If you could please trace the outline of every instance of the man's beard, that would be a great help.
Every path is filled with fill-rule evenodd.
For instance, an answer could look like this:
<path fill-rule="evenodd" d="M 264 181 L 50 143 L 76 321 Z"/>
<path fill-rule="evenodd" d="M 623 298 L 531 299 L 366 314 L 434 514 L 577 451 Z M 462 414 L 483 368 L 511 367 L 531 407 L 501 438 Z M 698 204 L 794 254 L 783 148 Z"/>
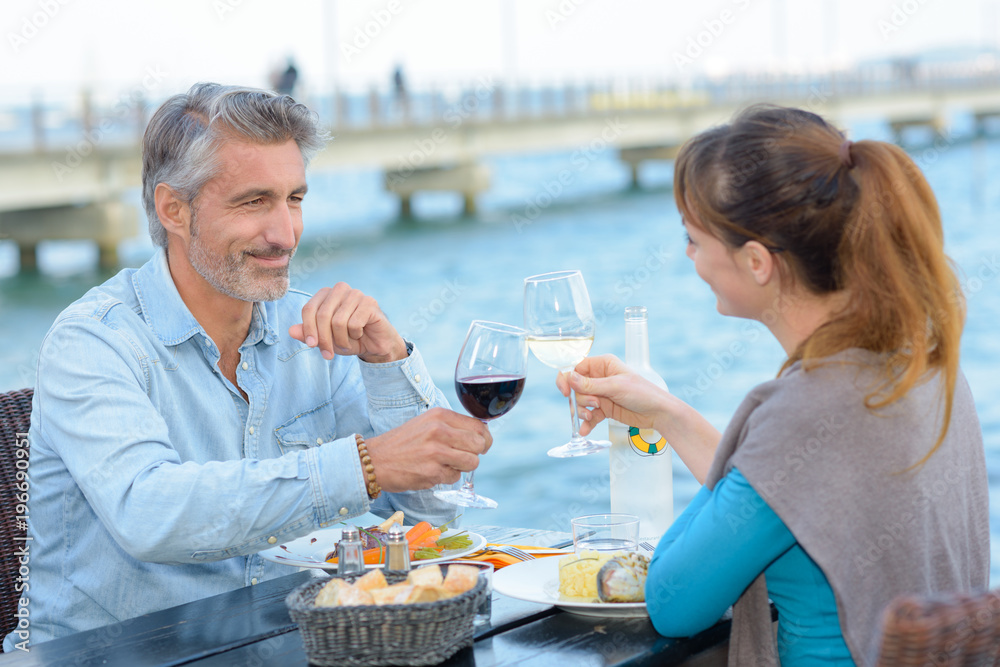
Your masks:
<path fill-rule="evenodd" d="M 272 301 L 282 298 L 289 290 L 289 263 L 281 267 L 270 268 L 258 265 L 250 256 L 251 254 L 261 257 L 275 257 L 288 256 L 290 261 L 295 251 L 275 247 L 253 248 L 221 256 L 213 255 L 201 240 L 193 211 L 192 212 L 189 260 L 192 266 L 210 285 L 223 294 L 244 301 Z"/>

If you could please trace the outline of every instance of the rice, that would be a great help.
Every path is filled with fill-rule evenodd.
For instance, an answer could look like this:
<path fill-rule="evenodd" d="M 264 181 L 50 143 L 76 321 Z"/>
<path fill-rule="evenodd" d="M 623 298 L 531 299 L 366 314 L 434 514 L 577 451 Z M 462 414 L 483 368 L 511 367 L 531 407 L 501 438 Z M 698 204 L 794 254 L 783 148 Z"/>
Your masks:
<path fill-rule="evenodd" d="M 602 565 L 620 552 L 585 551 L 565 556 L 559 560 L 559 593 L 565 598 L 590 602 L 598 602 L 597 581 L 597 574 Z"/>

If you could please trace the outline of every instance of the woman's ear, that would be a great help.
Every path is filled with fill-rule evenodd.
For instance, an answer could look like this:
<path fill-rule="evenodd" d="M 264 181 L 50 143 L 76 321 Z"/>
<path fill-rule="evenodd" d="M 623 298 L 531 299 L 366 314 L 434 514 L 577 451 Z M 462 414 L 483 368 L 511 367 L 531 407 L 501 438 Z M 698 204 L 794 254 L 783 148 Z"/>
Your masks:
<path fill-rule="evenodd" d="M 176 235 L 188 240 L 190 233 L 190 205 L 177 195 L 175 191 L 164 183 L 159 183 L 154 192 L 154 201 L 157 215 L 168 235 Z"/>
<path fill-rule="evenodd" d="M 774 279 L 778 270 L 776 257 L 760 242 L 752 240 L 745 243 L 739 250 L 746 268 L 758 285 L 762 286 L 766 285 Z"/>

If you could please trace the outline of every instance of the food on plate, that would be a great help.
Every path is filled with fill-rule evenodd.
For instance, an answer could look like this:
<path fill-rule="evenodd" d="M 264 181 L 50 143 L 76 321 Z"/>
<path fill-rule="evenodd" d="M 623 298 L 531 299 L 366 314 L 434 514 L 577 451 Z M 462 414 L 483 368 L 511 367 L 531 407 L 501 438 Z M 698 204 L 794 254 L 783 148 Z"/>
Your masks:
<path fill-rule="evenodd" d="M 472 589 L 477 583 L 478 570 L 472 566 L 449 565 L 447 576 L 443 577 L 440 567 L 435 564 L 412 570 L 405 581 L 390 586 L 379 569 L 371 570 L 351 584 L 342 579 L 333 578 L 321 588 L 314 602 L 315 606 L 344 606 L 369 604 L 382 605 L 432 602 L 449 598 Z"/>
<path fill-rule="evenodd" d="M 622 552 L 602 552 L 585 550 L 559 559 L 559 592 L 564 599 L 572 601 L 587 602 L 644 602 L 644 588 L 649 559 L 642 554 Z"/>
<path fill-rule="evenodd" d="M 601 602 L 645 602 L 644 590 L 648 571 L 649 558 L 642 554 L 636 553 L 629 553 L 622 555 L 616 555 L 602 565 L 597 574 L 597 592 Z"/>
<path fill-rule="evenodd" d="M 559 593 L 569 599 L 588 602 L 598 602 L 596 576 L 601 566 L 612 557 L 613 553 L 584 550 L 578 553 L 565 556 L 559 560 Z"/>
<path fill-rule="evenodd" d="M 440 558 L 443 551 L 467 548 L 472 545 L 472 539 L 465 531 L 445 537 L 441 534 L 447 529 L 448 524 L 435 528 L 428 522 L 422 521 L 409 529 L 406 534 L 411 562 L 415 561 Z M 388 530 L 393 524 L 403 525 L 404 516 L 402 511 L 398 511 L 379 525 L 358 529 L 362 541 L 364 564 L 380 564 L 385 562 Z M 324 560 L 331 563 L 337 563 L 337 544 L 327 555 Z"/>

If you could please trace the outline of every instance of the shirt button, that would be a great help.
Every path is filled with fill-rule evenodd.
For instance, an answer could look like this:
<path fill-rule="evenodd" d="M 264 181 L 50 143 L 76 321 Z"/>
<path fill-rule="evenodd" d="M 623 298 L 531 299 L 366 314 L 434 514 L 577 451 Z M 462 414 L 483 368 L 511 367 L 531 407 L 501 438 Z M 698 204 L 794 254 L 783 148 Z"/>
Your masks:
<path fill-rule="evenodd" d="M 251 585 L 255 585 L 258 583 L 258 579 L 255 577 L 251 579 Z"/>
<path fill-rule="evenodd" d="M 254 434 L 254 428 L 252 425 L 249 429 L 249 434 L 252 435 Z"/>
<path fill-rule="evenodd" d="M 270 536 L 267 541 L 270 544 L 275 544 L 277 541 L 276 537 L 274 536 Z"/>
<path fill-rule="evenodd" d="M 420 383 L 421 381 L 421 377 L 418 373 L 414 376 L 414 380 L 416 383 Z"/>
<path fill-rule="evenodd" d="M 339 514 L 343 516 L 347 515 L 349 512 L 347 508 L 343 507 L 339 509 Z"/>
<path fill-rule="evenodd" d="M 318 437 L 317 439 L 316 437 L 316 442 L 318 445 L 322 445 L 323 443 L 323 439 Z"/>
<path fill-rule="evenodd" d="M 243 370 L 247 370 L 248 368 L 248 364 L 247 362 L 243 362 L 242 364 L 242 368 Z"/>

